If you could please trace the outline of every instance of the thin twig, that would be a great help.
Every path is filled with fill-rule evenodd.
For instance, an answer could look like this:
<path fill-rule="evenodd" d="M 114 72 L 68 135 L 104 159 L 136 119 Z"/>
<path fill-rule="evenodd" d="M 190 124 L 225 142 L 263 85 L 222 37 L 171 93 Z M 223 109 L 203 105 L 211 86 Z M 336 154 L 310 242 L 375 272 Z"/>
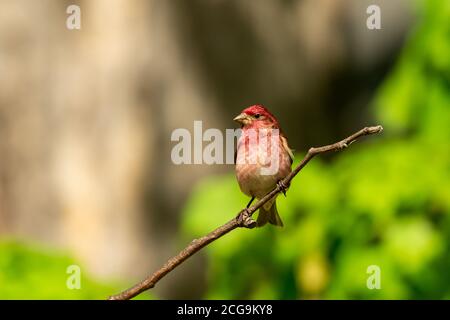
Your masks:
<path fill-rule="evenodd" d="M 198 239 L 193 240 L 190 244 L 177 255 L 168 260 L 165 265 L 136 285 L 116 295 L 110 296 L 108 300 L 127 300 L 132 298 L 149 289 L 154 287 L 158 281 L 191 256 L 210 243 L 216 240 L 231 231 L 239 227 L 250 228 L 254 226 L 247 224 L 254 212 L 279 193 L 283 191 L 282 185 L 288 186 L 291 181 L 314 156 L 331 151 L 339 151 L 344 149 L 359 138 L 363 136 L 379 133 L 384 129 L 379 124 L 378 126 L 366 127 L 346 138 L 333 144 L 315 148 L 310 148 L 307 154 L 296 168 L 287 176 L 282 180 L 282 184 L 279 185 L 266 195 L 250 208 L 241 210 L 235 218 L 206 235 Z"/>

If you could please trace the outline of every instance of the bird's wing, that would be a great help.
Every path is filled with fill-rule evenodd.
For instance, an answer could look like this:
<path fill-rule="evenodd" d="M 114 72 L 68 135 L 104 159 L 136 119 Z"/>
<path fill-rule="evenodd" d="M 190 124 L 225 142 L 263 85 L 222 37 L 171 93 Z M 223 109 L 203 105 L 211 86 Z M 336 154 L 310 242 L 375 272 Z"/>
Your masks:
<path fill-rule="evenodd" d="M 282 146 L 287 153 L 288 153 L 290 157 L 290 161 L 292 165 L 294 159 L 294 155 L 288 144 L 286 137 L 282 134 L 281 137 Z"/>

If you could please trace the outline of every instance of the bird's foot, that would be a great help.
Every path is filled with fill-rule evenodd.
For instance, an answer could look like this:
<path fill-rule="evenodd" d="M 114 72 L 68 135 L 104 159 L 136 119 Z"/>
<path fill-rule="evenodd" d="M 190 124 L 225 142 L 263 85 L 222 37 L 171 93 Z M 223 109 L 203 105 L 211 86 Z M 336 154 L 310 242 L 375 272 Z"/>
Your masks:
<path fill-rule="evenodd" d="M 281 180 L 277 182 L 277 186 L 278 188 L 284 195 L 286 198 L 286 192 L 289 186 L 290 185 L 286 185 L 283 180 Z"/>
<path fill-rule="evenodd" d="M 251 229 L 255 227 L 256 227 L 256 222 L 251 216 L 249 212 L 248 208 L 246 208 L 240 213 L 239 213 L 237 217 L 239 225 L 244 227 L 247 228 Z"/>

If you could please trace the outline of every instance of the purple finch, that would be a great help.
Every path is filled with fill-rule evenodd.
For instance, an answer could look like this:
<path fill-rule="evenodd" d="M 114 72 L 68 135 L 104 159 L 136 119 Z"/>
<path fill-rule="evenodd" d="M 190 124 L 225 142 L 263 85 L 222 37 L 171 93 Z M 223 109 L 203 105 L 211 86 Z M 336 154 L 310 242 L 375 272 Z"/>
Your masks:
<path fill-rule="evenodd" d="M 293 160 L 293 154 L 288 145 L 287 139 L 281 130 L 277 119 L 263 105 L 254 105 L 243 110 L 234 120 L 241 124 L 242 133 L 238 141 L 236 156 L 236 175 L 241 191 L 252 198 L 247 206 L 247 209 L 254 199 L 261 199 L 269 192 L 274 189 L 277 184 L 291 172 L 291 167 Z M 260 207 L 256 225 L 259 227 L 269 223 L 278 226 L 283 226 L 282 221 L 277 211 L 276 204 L 276 196 Z"/>

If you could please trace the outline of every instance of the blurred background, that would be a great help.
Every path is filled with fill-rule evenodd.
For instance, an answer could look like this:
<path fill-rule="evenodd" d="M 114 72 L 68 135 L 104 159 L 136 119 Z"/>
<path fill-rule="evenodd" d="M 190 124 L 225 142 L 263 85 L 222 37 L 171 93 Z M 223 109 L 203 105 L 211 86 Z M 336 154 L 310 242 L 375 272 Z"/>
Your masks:
<path fill-rule="evenodd" d="M 190 241 L 231 219 L 248 201 L 235 182 L 233 165 L 174 165 L 171 161 L 171 131 L 184 127 L 192 132 L 194 120 L 203 120 L 203 128 L 234 128 L 233 117 L 250 104 L 263 103 L 279 118 L 299 161 L 309 147 L 334 142 L 367 125 L 383 124 L 384 134 L 357 142 L 347 151 L 314 159 L 293 182 L 287 198 L 279 197 L 278 208 L 286 227 L 281 229 L 270 226 L 256 230 L 236 230 L 209 246 L 165 277 L 146 298 L 301 299 L 450 299 L 450 156 L 448 145 L 450 131 L 450 1 L 444 0 L 239 0 L 132 0 L 60 1 L 0 0 L 0 298 L 62 299 L 67 298 L 102 299 L 133 284 L 162 265 Z M 66 289 L 67 267 L 72 264 L 82 267 L 81 290 Z M 81 7 L 81 30 L 66 29 L 67 7 L 73 3 Z M 367 6 L 374 4 L 381 8 L 381 30 L 367 29 Z M 381 272 L 381 290 L 369 290 L 366 285 L 369 265 L 379 265 Z"/>

